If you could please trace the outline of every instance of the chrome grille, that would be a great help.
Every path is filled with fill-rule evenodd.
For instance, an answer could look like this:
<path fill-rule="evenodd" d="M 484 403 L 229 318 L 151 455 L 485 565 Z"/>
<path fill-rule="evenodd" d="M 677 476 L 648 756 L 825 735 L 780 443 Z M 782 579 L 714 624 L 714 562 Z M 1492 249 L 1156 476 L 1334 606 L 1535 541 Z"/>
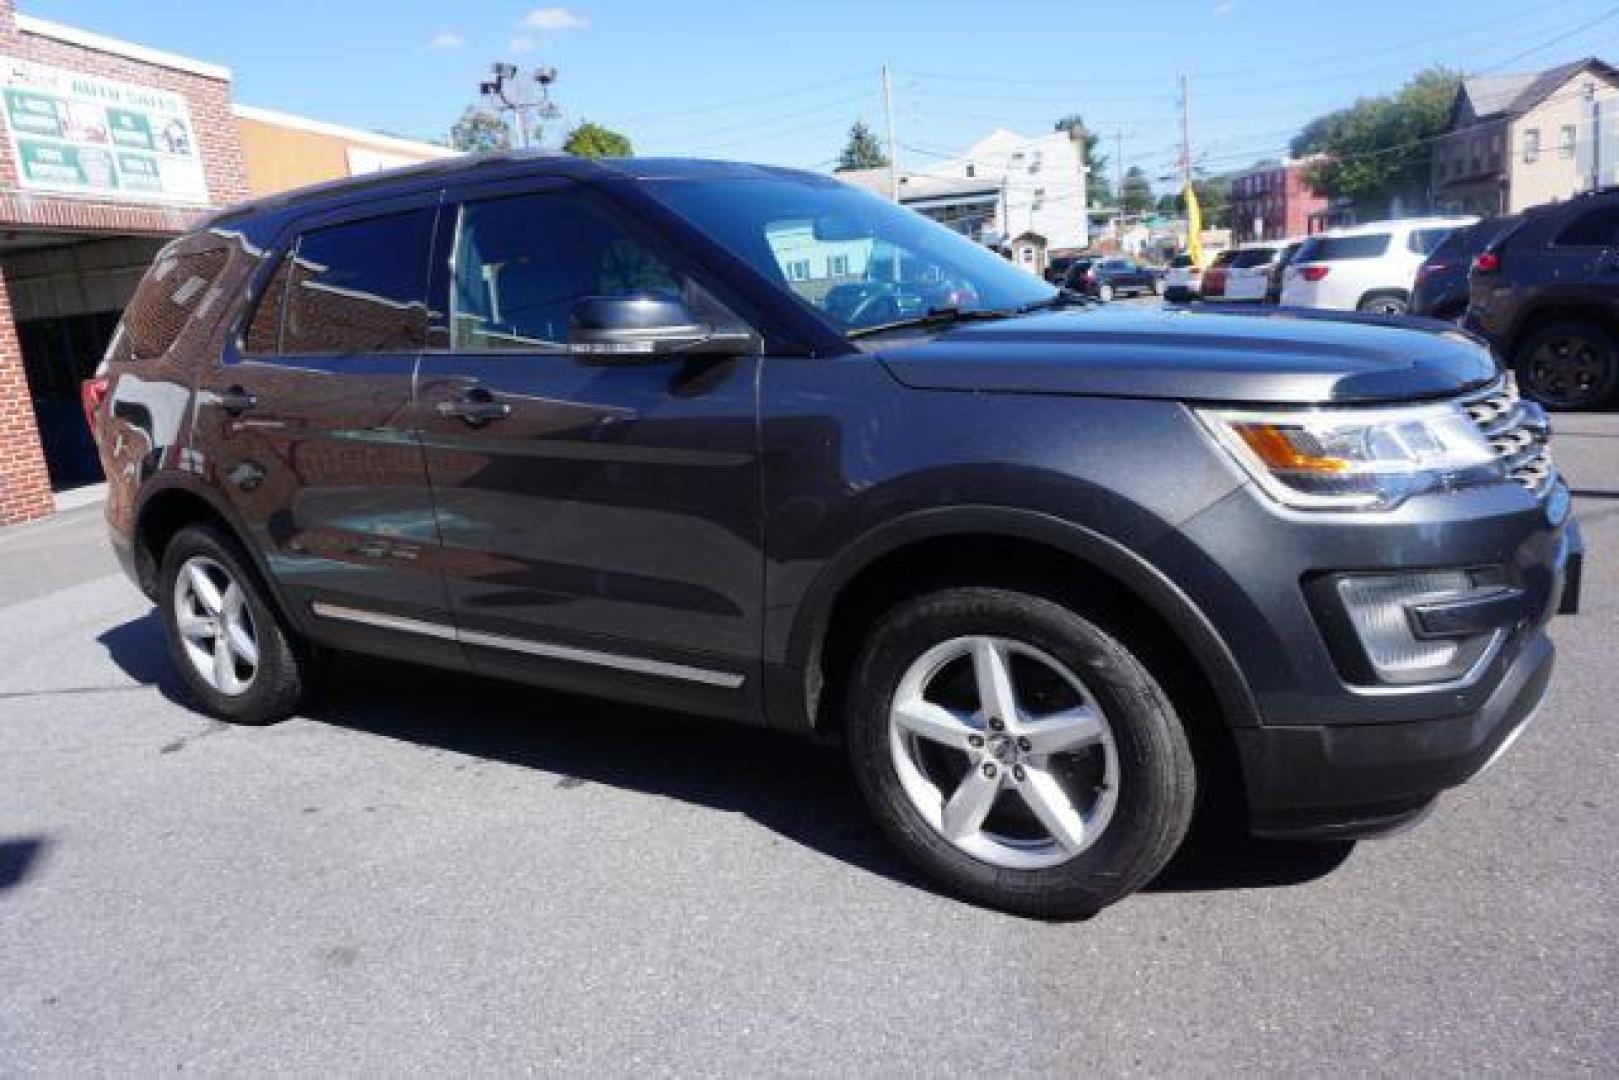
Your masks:
<path fill-rule="evenodd" d="M 1503 376 L 1482 391 L 1463 399 L 1462 405 L 1503 463 L 1510 478 L 1536 495 L 1549 488 L 1555 472 L 1548 444 L 1549 426 L 1544 410 L 1537 404 L 1521 400 L 1511 376 Z"/>

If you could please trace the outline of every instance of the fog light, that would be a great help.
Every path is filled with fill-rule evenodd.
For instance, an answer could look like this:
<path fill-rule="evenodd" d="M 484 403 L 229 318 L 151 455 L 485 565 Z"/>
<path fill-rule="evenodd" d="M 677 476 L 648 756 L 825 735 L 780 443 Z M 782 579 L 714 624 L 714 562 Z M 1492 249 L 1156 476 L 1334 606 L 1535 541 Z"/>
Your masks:
<path fill-rule="evenodd" d="M 1446 681 L 1464 676 L 1494 645 L 1505 629 L 1483 629 L 1473 634 L 1439 637 L 1422 633 L 1412 614 L 1417 606 L 1465 599 L 1481 591 L 1467 571 L 1422 571 L 1409 573 L 1343 576 L 1337 580 L 1337 591 L 1375 677 L 1387 684 L 1404 685 Z"/>

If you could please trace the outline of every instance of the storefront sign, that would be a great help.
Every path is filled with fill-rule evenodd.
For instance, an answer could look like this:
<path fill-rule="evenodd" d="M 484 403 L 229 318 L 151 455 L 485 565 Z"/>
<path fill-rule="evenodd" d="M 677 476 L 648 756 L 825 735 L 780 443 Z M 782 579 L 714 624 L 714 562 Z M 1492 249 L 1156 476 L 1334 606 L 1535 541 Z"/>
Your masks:
<path fill-rule="evenodd" d="M 20 187 L 30 190 L 101 197 L 115 200 L 206 204 L 209 200 L 194 131 L 184 98 L 180 94 L 72 72 L 19 59 L 0 57 L 0 90 Z"/>

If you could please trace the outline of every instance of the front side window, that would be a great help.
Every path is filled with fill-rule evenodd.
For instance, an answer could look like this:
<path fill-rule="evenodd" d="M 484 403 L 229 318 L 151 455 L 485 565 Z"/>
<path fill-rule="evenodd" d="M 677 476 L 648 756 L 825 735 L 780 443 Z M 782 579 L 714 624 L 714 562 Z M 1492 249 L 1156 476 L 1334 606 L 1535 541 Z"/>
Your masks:
<path fill-rule="evenodd" d="M 655 252 L 597 205 L 565 193 L 537 193 L 466 203 L 461 209 L 454 254 L 450 301 L 451 347 L 458 351 L 564 350 L 568 347 L 570 318 L 576 305 L 589 297 L 669 295 L 695 308 L 702 306 L 689 283 Z"/>
<path fill-rule="evenodd" d="M 810 177 L 776 176 L 714 180 L 647 180 L 646 190 L 762 275 L 779 283 L 840 332 L 876 326 L 943 308 L 1007 310 L 1053 298 L 1057 290 L 1028 271 L 922 215 L 836 181 Z M 797 263 L 809 261 L 811 277 L 799 277 Z M 830 265 L 846 270 L 830 274 Z"/>
<path fill-rule="evenodd" d="M 266 284 L 258 307 L 244 334 L 243 348 L 246 353 L 294 355 L 416 352 L 426 345 L 428 318 L 426 299 L 428 265 L 435 211 L 425 208 L 314 229 L 300 235 Z"/>

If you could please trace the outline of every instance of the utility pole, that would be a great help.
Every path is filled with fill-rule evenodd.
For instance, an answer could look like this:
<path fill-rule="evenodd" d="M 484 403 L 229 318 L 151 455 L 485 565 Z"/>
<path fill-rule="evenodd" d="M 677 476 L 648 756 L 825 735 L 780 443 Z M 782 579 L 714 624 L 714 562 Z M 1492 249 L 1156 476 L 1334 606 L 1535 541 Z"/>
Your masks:
<path fill-rule="evenodd" d="M 530 112 L 540 121 L 532 129 L 533 138 L 543 147 L 543 121 L 558 119 L 562 114 L 550 97 L 550 87 L 556 82 L 558 75 L 556 68 L 536 67 L 526 74 L 538 91 L 525 90 L 521 72 L 514 63 L 498 62 L 491 66 L 493 78 L 480 82 L 480 94 L 503 118 L 509 113 L 516 129 L 516 142 L 519 149 L 528 149 L 531 139 Z"/>
<path fill-rule="evenodd" d="M 895 203 L 900 203 L 897 148 L 892 97 L 891 76 L 886 62 L 881 69 L 881 81 L 885 115 L 888 167 L 888 183 L 890 200 Z"/>
<path fill-rule="evenodd" d="M 1596 84 L 1592 81 L 1587 81 L 1584 85 L 1584 96 L 1588 105 L 1591 129 L 1590 188 L 1594 191 L 1601 187 L 1601 105 L 1596 96 Z"/>
<path fill-rule="evenodd" d="M 1181 168 L 1183 184 L 1183 202 L 1189 201 L 1193 190 L 1193 159 L 1190 128 L 1190 113 L 1189 82 L 1186 74 L 1180 74 L 1179 80 L 1180 125 L 1181 131 Z M 1201 254 L 1201 246 L 1200 237 L 1188 235 L 1187 248 L 1197 259 Z M 1188 231 L 1190 232 L 1190 214 L 1188 214 Z"/>
<path fill-rule="evenodd" d="M 1116 151 L 1115 156 L 1115 182 L 1114 186 L 1116 211 L 1115 216 L 1115 239 L 1122 253 L 1124 226 L 1124 164 L 1123 155 L 1124 133 L 1123 129 L 1118 129 L 1115 134 Z"/>

